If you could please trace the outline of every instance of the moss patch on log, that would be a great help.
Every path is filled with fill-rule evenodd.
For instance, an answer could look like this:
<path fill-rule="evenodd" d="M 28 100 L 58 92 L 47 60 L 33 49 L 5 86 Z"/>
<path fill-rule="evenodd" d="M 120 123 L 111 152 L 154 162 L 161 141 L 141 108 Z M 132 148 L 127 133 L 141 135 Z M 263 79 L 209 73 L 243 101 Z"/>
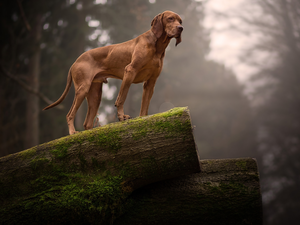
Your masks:
<path fill-rule="evenodd" d="M 21 159 L 25 159 L 32 158 L 36 153 L 36 149 L 34 146 L 33 148 L 26 150 L 22 151 L 18 153 L 19 157 L 23 158 Z"/>
<path fill-rule="evenodd" d="M 0 210 L 1 223 L 6 224 L 42 224 L 46 222 L 48 224 L 70 224 L 70 220 L 74 224 L 107 224 L 113 221 L 122 211 L 122 206 L 124 201 L 128 194 L 128 190 L 122 187 L 123 176 L 88 176 L 79 173 L 77 174 L 60 174 L 44 176 L 32 181 L 33 186 L 36 190 L 36 194 L 32 195 L 5 208 Z M 45 191 L 45 187 L 50 188 Z"/>
<path fill-rule="evenodd" d="M 109 224 L 122 212 L 123 202 L 133 190 L 124 182 L 128 177 L 128 167 L 120 168 L 119 175 L 113 175 L 94 161 L 92 165 L 88 165 L 87 161 L 82 154 L 78 156 L 82 163 L 77 169 L 75 165 L 69 165 L 64 148 L 60 151 L 53 153 L 54 157 L 52 160 L 45 158 L 35 158 L 30 162 L 32 173 L 36 174 L 37 178 L 29 181 L 21 186 L 13 188 L 0 182 L 1 193 L 0 198 L 5 201 L 0 210 L 0 220 L 1 224 L 41 224 L 47 221 L 47 224 L 69 224 L 71 220 L 73 224 Z M 92 173 L 90 172 L 93 167 L 96 172 Z M 11 185 L 14 185 L 12 181 Z"/>

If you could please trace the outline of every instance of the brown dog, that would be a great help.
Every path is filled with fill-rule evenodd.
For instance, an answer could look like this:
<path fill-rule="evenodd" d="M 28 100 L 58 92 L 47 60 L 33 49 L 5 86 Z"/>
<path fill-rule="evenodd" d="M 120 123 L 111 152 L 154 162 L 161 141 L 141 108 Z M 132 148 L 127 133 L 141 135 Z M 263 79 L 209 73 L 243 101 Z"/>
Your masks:
<path fill-rule="evenodd" d="M 144 82 L 140 116 L 144 116 L 148 114 L 148 109 L 156 81 L 162 69 L 165 50 L 172 38 L 176 38 L 176 47 L 181 41 L 182 25 L 182 21 L 179 15 L 170 11 L 165 11 L 155 17 L 152 21 L 150 30 L 133 39 L 123 43 L 92 49 L 82 54 L 71 67 L 68 74 L 67 83 L 65 90 L 59 99 L 51 105 L 47 106 L 44 110 L 54 107 L 63 101 L 69 90 L 73 79 L 75 90 L 75 97 L 70 110 L 66 117 L 69 129 L 69 134 L 76 133 L 74 125 L 75 114 L 85 98 L 87 98 L 88 106 L 88 110 L 84 124 L 84 129 L 91 129 L 100 104 L 102 92 L 102 84 L 107 82 L 107 78 L 115 78 L 123 80 L 121 86 L 115 105 L 117 107 L 118 119 L 121 121 L 131 118 L 129 115 L 124 115 L 123 106 L 129 89 L 131 84 Z"/>

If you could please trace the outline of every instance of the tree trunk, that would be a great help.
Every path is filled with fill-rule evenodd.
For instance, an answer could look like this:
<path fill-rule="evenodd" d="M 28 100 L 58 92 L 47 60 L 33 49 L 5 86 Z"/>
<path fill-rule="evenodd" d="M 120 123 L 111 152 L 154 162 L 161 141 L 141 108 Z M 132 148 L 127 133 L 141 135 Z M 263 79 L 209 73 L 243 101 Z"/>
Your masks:
<path fill-rule="evenodd" d="M 36 94 L 28 93 L 27 99 L 26 110 L 26 129 L 25 148 L 29 148 L 39 144 L 39 114 L 40 110 L 39 103 L 39 98 Z M 42 29 L 42 24 L 41 15 L 37 15 L 35 19 L 35 23 L 31 32 L 32 39 L 35 44 L 34 50 L 30 58 L 29 65 L 29 71 L 28 82 L 29 86 L 31 86 L 34 91 L 38 92 L 39 88 L 40 65 L 40 61 L 41 53 L 40 44 Z"/>
<path fill-rule="evenodd" d="M 52 141 L 15 154 L 0 158 L 0 205 L 0 224 L 39 224 L 43 223 L 50 224 L 106 224 L 113 220 L 122 213 L 123 203 L 127 196 L 135 189 L 151 183 L 200 171 L 199 163 L 190 120 L 189 111 L 185 108 L 176 108 L 167 112 L 151 116 L 141 117 L 124 122 L 119 122 Z"/>
<path fill-rule="evenodd" d="M 187 225 L 200 224 L 211 225 L 215 224 L 230 225 L 238 225 L 245 224 L 262 225 L 262 206 L 258 171 L 255 159 L 245 158 L 243 159 L 201 160 L 201 172 L 179 178 L 176 178 L 151 184 L 133 192 L 127 201 L 127 209 L 124 214 L 116 220 L 114 224 L 119 225 L 128 224 L 132 225 L 139 224 L 147 225 L 158 224 L 166 225 L 170 224 Z"/>

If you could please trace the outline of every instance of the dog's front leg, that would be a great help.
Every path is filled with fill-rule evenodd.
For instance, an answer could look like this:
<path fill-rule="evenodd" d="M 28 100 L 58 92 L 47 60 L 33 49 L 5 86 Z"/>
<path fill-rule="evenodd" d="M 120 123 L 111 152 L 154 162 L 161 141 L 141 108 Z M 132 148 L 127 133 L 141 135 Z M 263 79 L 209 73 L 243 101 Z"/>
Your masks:
<path fill-rule="evenodd" d="M 121 86 L 115 105 L 117 108 L 118 117 L 119 121 L 123 121 L 131 118 L 130 117 L 130 116 L 124 114 L 124 103 L 126 99 L 130 86 L 132 83 L 136 75 L 136 69 L 130 64 L 126 66 L 125 69 L 123 80 Z"/>
<path fill-rule="evenodd" d="M 141 105 L 140 116 L 143 116 L 148 115 L 148 110 L 150 102 L 151 99 L 154 91 L 154 88 L 157 78 L 152 78 L 147 81 L 144 82 L 143 87 L 143 92 L 142 101 Z"/>

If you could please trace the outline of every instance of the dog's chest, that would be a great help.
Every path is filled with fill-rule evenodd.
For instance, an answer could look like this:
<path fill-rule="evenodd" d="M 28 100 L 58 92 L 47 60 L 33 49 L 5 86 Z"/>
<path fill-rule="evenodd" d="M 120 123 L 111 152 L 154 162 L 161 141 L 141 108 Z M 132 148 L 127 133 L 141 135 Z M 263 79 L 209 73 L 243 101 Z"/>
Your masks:
<path fill-rule="evenodd" d="M 152 64 L 151 67 L 154 68 L 160 69 L 162 66 L 162 64 L 163 58 L 158 57 L 154 57 L 151 63 Z"/>
<path fill-rule="evenodd" d="M 161 71 L 162 67 L 162 61 L 161 59 L 157 59 L 153 58 L 154 59 L 150 61 L 143 67 L 141 69 L 136 76 L 136 77 L 133 82 L 136 83 L 140 83 L 148 80 L 153 77 L 153 78 L 157 78 L 159 75 Z"/>

